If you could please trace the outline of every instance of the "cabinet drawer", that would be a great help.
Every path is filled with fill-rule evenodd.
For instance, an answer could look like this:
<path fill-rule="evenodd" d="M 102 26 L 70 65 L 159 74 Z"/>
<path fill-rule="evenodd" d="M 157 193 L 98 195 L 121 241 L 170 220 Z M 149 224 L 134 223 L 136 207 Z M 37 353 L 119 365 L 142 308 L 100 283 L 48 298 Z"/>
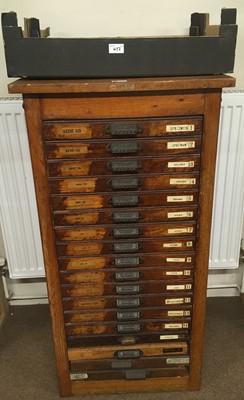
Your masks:
<path fill-rule="evenodd" d="M 199 183 L 199 178 L 198 174 L 189 174 L 163 175 L 162 176 L 154 175 L 121 176 L 100 178 L 91 177 L 89 178 L 81 178 L 51 179 L 49 181 L 50 193 L 84 193 L 107 192 L 111 192 L 123 190 L 131 192 L 135 190 L 144 190 L 142 191 L 151 190 L 174 189 L 194 189 L 198 187 Z"/>
<path fill-rule="evenodd" d="M 177 377 L 181 377 L 188 376 L 188 368 L 184 366 L 176 366 L 178 367 L 153 368 L 133 370 L 128 370 L 118 371 L 120 370 L 91 371 L 85 372 L 80 375 L 75 373 L 70 375 L 71 376 L 71 380 L 76 381 L 86 380 L 89 381 L 96 381 L 101 380 L 105 381 L 116 380 L 144 380 L 148 378 L 158 378 Z"/>
<path fill-rule="evenodd" d="M 109 159 L 118 156 L 122 158 L 131 155 L 161 157 L 165 154 L 172 155 L 189 154 L 199 154 L 201 149 L 201 137 L 196 136 L 196 137 L 187 138 L 177 137 L 179 138 L 157 139 L 153 140 L 147 139 L 114 140 L 106 141 L 108 140 L 94 141 L 81 141 L 67 143 L 59 142 L 55 143 L 51 142 L 46 143 L 46 155 L 48 159 L 75 159 L 98 158 L 105 158 Z"/>
<path fill-rule="evenodd" d="M 58 242 L 56 246 L 57 248 L 57 254 L 60 256 L 95 255 L 111 254 L 124 254 L 147 253 L 156 253 L 165 251 L 170 252 L 174 252 L 177 250 L 184 251 L 195 250 L 195 239 L 190 237 L 187 239 L 175 239 L 153 240 L 146 240 L 142 239 L 133 241 L 123 241 L 94 242 L 74 243 L 66 244 Z"/>
<path fill-rule="evenodd" d="M 187 207 L 178 207 L 151 208 L 150 211 L 146 208 L 129 209 L 119 209 L 99 211 L 71 212 L 62 212 L 64 213 L 57 212 L 53 213 L 54 225 L 59 226 L 79 225 L 112 224 L 122 223 L 126 224 L 134 222 L 144 223 L 157 222 L 163 222 L 192 221 L 197 219 L 197 207 Z"/>
<path fill-rule="evenodd" d="M 66 196 L 62 195 L 52 195 L 51 198 L 52 206 L 54 211 L 67 210 L 95 209 L 119 207 L 121 208 L 130 207 L 146 207 L 169 206 L 179 206 L 183 205 L 186 206 L 196 205 L 198 200 L 198 191 L 174 190 L 174 192 L 170 191 L 156 191 L 151 193 L 135 192 L 132 194 L 120 193 L 114 194 L 88 195 L 75 195 L 77 196 L 70 195 Z"/>
<path fill-rule="evenodd" d="M 189 365 L 189 355 L 183 356 L 179 354 L 175 356 L 174 355 L 151 357 L 141 357 L 138 359 L 114 360 L 113 358 L 100 360 L 94 360 L 74 361 L 70 362 L 70 368 L 71 372 L 93 371 L 110 370 L 123 370 L 132 368 L 159 368 L 173 366 Z"/>
<path fill-rule="evenodd" d="M 98 240 L 132 238 L 149 238 L 168 237 L 166 236 L 174 237 L 195 235 L 196 231 L 196 226 L 194 222 L 181 222 L 183 223 L 171 224 L 163 224 L 153 225 L 135 224 L 119 225 L 111 227 L 100 225 L 102 226 L 91 227 L 71 228 L 56 228 L 55 231 L 56 238 L 60 241 L 71 241 Z M 181 241 L 179 244 L 174 244 L 170 245 L 164 244 L 164 250 L 168 247 L 173 247 L 177 249 L 182 247 Z"/>
<path fill-rule="evenodd" d="M 171 157 L 167 157 L 155 159 L 150 159 L 139 157 L 123 158 L 122 160 L 118 159 L 112 159 L 109 161 L 102 159 L 97 160 L 71 161 L 52 161 L 48 163 L 48 172 L 50 177 L 56 177 L 61 176 L 65 177 L 80 176 L 94 176 L 105 175 L 109 176 L 121 173 L 133 173 L 137 172 L 142 173 L 173 173 L 192 172 L 199 171 L 200 163 L 200 155 L 193 155 L 189 156 L 177 156 L 172 159 Z"/>
<path fill-rule="evenodd" d="M 110 321 L 133 321 L 147 319 L 170 319 L 180 318 L 191 317 L 191 308 L 181 308 L 175 309 L 175 308 L 170 310 L 164 309 L 147 309 L 117 310 L 91 311 L 69 311 L 64 313 L 64 319 L 65 323 L 87 322 Z"/>
<path fill-rule="evenodd" d="M 110 359 L 116 360 L 129 359 L 139 359 L 144 357 L 161 356 L 161 357 L 169 354 L 172 355 L 176 354 L 179 355 L 187 355 L 188 351 L 188 345 L 185 341 L 175 342 L 171 341 L 167 343 L 141 344 L 139 345 L 115 346 L 110 345 L 98 347 L 95 352 L 93 347 L 79 348 L 68 348 L 68 357 L 69 361 L 74 362 L 79 362 L 91 360 L 95 361 L 99 360 Z"/>
<path fill-rule="evenodd" d="M 172 330 L 176 330 L 178 331 L 191 328 L 191 322 L 189 318 L 185 318 L 183 321 L 182 319 L 171 321 L 167 320 L 167 321 L 141 320 L 138 322 L 125 322 L 103 323 L 99 323 L 65 324 L 65 331 L 67 335 L 87 335 L 94 334 L 92 335 L 113 334 L 117 333 L 124 334 L 136 334 L 137 332 L 144 331 L 150 332 L 151 331 L 161 331 L 165 330 L 170 332 Z"/>
<path fill-rule="evenodd" d="M 73 297 L 98 296 L 109 295 L 114 297 L 115 295 L 122 296 L 124 295 L 137 296 L 140 294 L 144 294 L 163 293 L 167 294 L 187 292 L 192 291 L 193 287 L 192 280 L 184 280 L 181 282 L 180 280 L 162 281 L 155 281 L 127 283 L 128 284 L 122 283 L 86 284 L 61 284 L 61 292 L 63 297 Z"/>
<path fill-rule="evenodd" d="M 195 260 L 195 254 L 192 252 L 177 252 L 177 255 L 173 255 L 172 253 L 154 254 L 125 255 L 106 256 L 98 257 L 94 257 L 90 256 L 86 257 L 61 257 L 58 259 L 59 267 L 61 271 L 78 270 L 91 270 L 95 269 L 112 268 L 136 268 L 140 266 L 144 267 L 160 267 L 164 266 L 172 268 L 175 267 L 193 267 Z"/>
<path fill-rule="evenodd" d="M 87 283 L 118 282 L 124 282 L 139 280 L 147 280 L 178 279 L 182 280 L 184 279 L 188 279 L 193 277 L 193 270 L 190 268 L 181 268 L 171 267 L 170 269 L 162 268 L 147 268 L 149 269 L 141 268 L 136 270 L 131 268 L 115 270 L 94 270 L 90 271 L 88 270 L 84 271 L 62 272 L 60 275 L 60 279 L 61 283 Z"/>
<path fill-rule="evenodd" d="M 105 308 L 128 309 L 136 307 L 167 307 L 168 310 L 174 309 L 176 306 L 180 307 L 184 307 L 192 304 L 192 293 L 182 294 L 173 294 L 164 294 L 166 295 L 159 294 L 155 297 L 153 294 L 149 295 L 129 296 L 100 297 L 88 298 L 63 298 L 63 307 L 64 311 L 73 310 L 97 310 Z"/>
<path fill-rule="evenodd" d="M 154 137 L 161 136 L 190 135 L 199 134 L 202 132 L 202 117 L 182 118 L 173 118 L 169 119 L 163 118 L 133 120 L 131 119 L 93 121 L 95 120 L 58 121 L 44 122 L 43 129 L 45 139 L 50 140 L 56 139 L 59 140 L 105 138 L 138 137 Z"/>

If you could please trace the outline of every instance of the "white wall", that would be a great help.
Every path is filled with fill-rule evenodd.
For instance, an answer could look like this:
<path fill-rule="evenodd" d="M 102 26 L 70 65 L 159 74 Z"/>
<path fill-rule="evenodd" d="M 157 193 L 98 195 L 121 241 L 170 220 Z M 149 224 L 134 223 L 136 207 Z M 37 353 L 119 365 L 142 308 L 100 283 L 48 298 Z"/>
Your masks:
<path fill-rule="evenodd" d="M 172 0 L 168 2 L 160 0 L 125 0 L 118 2 L 111 0 L 43 0 L 39 3 L 29 0 L 1 0 L 0 12 L 16 11 L 18 16 L 19 26 L 23 26 L 23 17 L 36 17 L 40 19 L 42 29 L 50 25 L 52 37 L 91 37 L 108 36 L 112 37 L 119 36 L 156 36 L 188 34 L 191 12 L 210 12 L 210 24 L 220 24 L 220 15 L 222 7 L 237 8 L 238 12 L 237 22 L 239 27 L 234 75 L 237 79 L 237 89 L 244 89 L 244 0 L 224 0 L 207 0 L 203 1 L 189 0 Z M 33 281 L 19 281 L 9 280 L 8 285 L 15 297 L 38 297 L 46 296 L 46 284 L 40 279 Z M 222 274 L 212 271 L 209 275 L 209 286 L 228 285 L 236 285 L 239 275 L 238 271 L 226 271 Z M 0 31 L 0 96 L 8 96 L 7 85 L 12 81 L 7 76 L 4 55 L 3 42 Z M 0 238 L 0 251 L 1 249 L 1 236 Z"/>
<path fill-rule="evenodd" d="M 124 0 L 119 2 L 112 0 L 43 0 L 39 3 L 32 0 L 1 0 L 0 12 L 17 11 L 19 26 L 23 26 L 23 17 L 36 17 L 40 19 L 42 28 L 50 26 L 52 37 L 83 37 L 114 36 L 141 36 L 154 35 L 159 36 L 181 34 L 188 34 L 191 12 L 210 12 L 210 24 L 219 24 L 221 7 L 238 8 L 238 21 L 239 28 L 235 68 L 235 74 L 238 88 L 244 88 L 244 75 L 243 71 L 244 59 L 244 0 L 207 0 L 203 1 L 189 0 L 172 0 L 168 2 L 160 0 Z M 2 39 L 0 36 L 0 96 L 7 96 L 7 84 L 11 81 L 7 77 L 6 72 Z"/>

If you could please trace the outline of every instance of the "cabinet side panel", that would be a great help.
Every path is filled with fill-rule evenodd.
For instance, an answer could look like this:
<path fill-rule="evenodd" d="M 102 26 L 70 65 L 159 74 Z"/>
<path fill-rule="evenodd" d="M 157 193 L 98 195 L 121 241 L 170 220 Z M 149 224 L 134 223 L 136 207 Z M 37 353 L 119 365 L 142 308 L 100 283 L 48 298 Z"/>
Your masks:
<path fill-rule="evenodd" d="M 25 97 L 24 104 L 30 148 L 34 177 L 40 225 L 45 264 L 50 307 L 52 322 L 55 351 L 60 388 L 61 395 L 71 395 L 71 390 L 69 376 L 66 342 L 64 328 L 63 315 L 58 270 L 56 253 L 49 202 L 47 178 L 46 171 L 44 153 L 42 139 L 42 124 L 41 105 L 39 99 Z"/>
<path fill-rule="evenodd" d="M 190 383 L 191 389 L 199 389 L 201 381 L 201 369 L 203 350 L 203 344 L 204 326 L 206 306 L 206 294 L 208 270 L 210 235 L 214 183 L 215 171 L 215 164 L 217 145 L 217 141 L 221 95 L 221 91 L 206 91 L 205 103 L 204 122 L 202 149 L 202 156 L 200 178 L 199 201 L 199 215 L 198 238 L 195 271 L 194 298 L 193 315 L 192 336 L 191 353 L 190 376 Z"/>

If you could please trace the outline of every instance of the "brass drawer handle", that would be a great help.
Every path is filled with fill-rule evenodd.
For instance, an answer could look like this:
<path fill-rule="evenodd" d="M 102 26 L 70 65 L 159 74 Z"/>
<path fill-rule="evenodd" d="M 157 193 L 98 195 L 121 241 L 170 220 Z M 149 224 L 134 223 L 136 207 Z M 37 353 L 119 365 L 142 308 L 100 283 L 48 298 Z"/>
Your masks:
<path fill-rule="evenodd" d="M 139 332 L 141 329 L 141 327 L 139 323 L 126 323 L 122 324 L 119 324 L 117 325 L 117 329 L 118 333 L 132 333 Z"/>
<path fill-rule="evenodd" d="M 138 205 L 139 201 L 140 201 L 139 196 L 135 195 L 114 195 L 109 199 L 109 203 L 110 203 L 115 206 L 121 207 L 126 206 L 133 206 Z"/>
<path fill-rule="evenodd" d="M 136 160 L 115 160 L 117 161 L 112 161 L 107 164 L 107 168 L 108 168 L 113 172 L 134 172 L 138 171 L 141 167 L 141 163 L 140 163 Z"/>
<path fill-rule="evenodd" d="M 139 243 L 116 243 L 112 245 L 112 249 L 117 253 L 133 253 L 138 251 L 141 247 Z"/>
<path fill-rule="evenodd" d="M 107 182 L 109 183 L 113 190 L 114 189 L 118 190 L 129 189 L 138 189 L 139 186 L 141 186 L 141 181 L 139 178 L 135 177 L 132 178 L 113 178 Z"/>
<path fill-rule="evenodd" d="M 122 141 L 124 142 L 118 142 L 109 144 L 107 147 L 107 151 L 111 153 L 112 154 L 124 154 L 137 153 L 142 148 L 140 144 L 136 142 L 129 142 Z"/>
<path fill-rule="evenodd" d="M 124 359 L 139 358 L 143 355 L 142 351 L 139 349 L 135 349 L 131 350 L 118 350 L 115 354 L 115 356 L 119 359 Z M 131 326 L 134 325 L 135 329 L 138 325 L 139 324 L 128 324 L 128 326 L 131 325 Z M 122 324 L 121 326 L 123 326 Z"/>
<path fill-rule="evenodd" d="M 114 263 L 116 267 L 134 267 L 138 266 L 141 262 L 140 258 L 138 257 L 123 257 L 119 258 L 115 258 L 114 260 Z"/>
<path fill-rule="evenodd" d="M 120 223 L 125 222 L 136 222 L 142 217 L 140 213 L 135 211 L 127 212 L 123 212 L 124 211 L 120 212 L 114 212 L 111 217 L 112 217 L 113 221 L 116 222 Z"/>
<path fill-rule="evenodd" d="M 111 124 L 106 127 L 105 132 L 111 135 L 112 136 L 126 137 L 127 136 L 136 136 L 137 134 L 142 132 L 142 128 L 139 125 L 135 124 Z"/>
<path fill-rule="evenodd" d="M 120 272 L 116 272 L 115 275 L 115 279 L 119 281 L 130 280 L 137 280 L 140 278 L 140 274 L 139 271 L 124 271 Z"/>
<path fill-rule="evenodd" d="M 115 289 L 117 294 L 136 294 L 140 292 L 140 286 L 138 285 L 131 285 L 121 286 L 117 285 Z"/>
<path fill-rule="evenodd" d="M 138 311 L 120 311 L 122 312 L 117 312 L 116 315 L 118 320 L 132 320 L 139 319 L 141 317 L 141 313 Z"/>
<path fill-rule="evenodd" d="M 123 299 L 117 299 L 116 302 L 116 306 L 119 307 L 129 308 L 132 307 L 136 307 L 140 306 L 140 299 L 138 298 L 125 298 Z"/>
<path fill-rule="evenodd" d="M 136 227 L 134 228 L 114 228 L 112 231 L 112 235 L 116 238 L 138 237 L 140 235 L 140 231 L 138 227 L 137 229 Z"/>

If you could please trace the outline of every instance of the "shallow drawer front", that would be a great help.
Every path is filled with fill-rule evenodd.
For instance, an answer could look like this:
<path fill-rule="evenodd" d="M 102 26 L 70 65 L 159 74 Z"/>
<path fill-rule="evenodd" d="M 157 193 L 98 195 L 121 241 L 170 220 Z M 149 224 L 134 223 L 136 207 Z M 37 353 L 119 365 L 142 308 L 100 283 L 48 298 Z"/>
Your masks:
<path fill-rule="evenodd" d="M 60 256 L 99 255 L 108 254 L 124 254 L 147 253 L 156 253 L 165 251 L 170 252 L 175 252 L 176 248 L 181 251 L 187 251 L 195 249 L 195 239 L 190 237 L 187 239 L 183 238 L 158 240 L 147 240 L 139 239 L 135 241 L 121 241 L 95 242 L 74 243 L 66 244 L 58 242 L 56 248 L 57 246 L 57 254 Z"/>
<path fill-rule="evenodd" d="M 167 294 L 187 292 L 192 291 L 193 287 L 192 280 L 186 281 L 185 280 L 181 282 L 178 280 L 174 281 L 173 280 L 169 281 L 161 281 L 157 282 L 153 281 L 147 282 L 144 281 L 125 284 L 126 283 L 115 283 L 93 284 L 65 284 L 61 285 L 61 292 L 64 297 L 76 297 L 112 295 L 112 296 L 119 295 L 126 295 L 135 296 L 141 294 L 163 293 Z"/>
<path fill-rule="evenodd" d="M 124 282 L 142 280 L 147 280 L 178 279 L 182 280 L 186 279 L 193 278 L 193 269 L 187 268 L 173 268 L 169 269 L 163 268 L 147 268 L 149 269 L 141 268 L 136 269 L 126 268 L 128 269 L 112 270 L 91 270 L 67 272 L 62 272 L 60 275 L 60 279 L 61 283 L 87 283 L 118 282 Z"/>
<path fill-rule="evenodd" d="M 101 297 L 87 298 L 63 298 L 63 307 L 64 311 L 73 310 L 79 310 L 86 309 L 95 310 L 99 309 L 108 308 L 125 309 L 129 310 L 138 307 L 167 307 L 168 311 L 177 307 L 181 307 L 187 306 L 192 304 L 192 293 L 182 294 L 183 293 L 177 294 L 179 293 L 169 294 L 170 293 L 163 295 L 159 293 L 156 297 L 152 294 L 150 295 L 128 296 Z"/>
<path fill-rule="evenodd" d="M 77 139 L 108 138 L 135 137 L 150 137 L 165 136 L 202 134 L 202 117 L 193 117 L 191 118 L 180 118 L 162 119 L 158 118 L 145 120 L 142 119 L 138 120 L 105 120 L 96 122 L 92 121 L 60 121 L 44 122 L 43 130 L 45 139 L 50 140 L 56 139 L 60 140 Z"/>
<path fill-rule="evenodd" d="M 93 348 L 86 347 L 86 348 L 81 347 L 68 349 L 68 357 L 69 361 L 73 361 L 92 360 L 102 360 L 106 358 L 121 359 L 140 359 L 141 357 L 162 356 L 170 354 L 177 354 L 186 355 L 188 351 L 188 345 L 185 341 L 179 342 L 175 342 L 169 341 L 168 343 L 142 344 L 138 347 L 138 345 L 118 346 L 113 346 L 109 345 L 100 347 L 98 347 L 95 352 Z"/>
<path fill-rule="evenodd" d="M 48 159 L 72 159 L 99 158 L 103 157 L 110 158 L 117 156 L 121 157 L 131 155 L 161 157 L 165 154 L 171 155 L 190 154 L 199 153 L 201 148 L 201 138 L 197 137 L 191 138 L 175 138 L 152 140 L 147 139 L 114 140 L 108 141 L 104 140 L 99 142 L 93 141 L 80 141 L 68 143 L 56 142 L 57 143 L 50 142 L 46 143 L 46 154 Z"/>
<path fill-rule="evenodd" d="M 124 173 L 168 173 L 173 173 L 192 172 L 199 171 L 200 163 L 200 155 L 192 155 L 190 156 L 178 156 L 172 160 L 172 157 L 167 157 L 155 159 L 139 158 L 138 157 L 124 158 L 123 160 L 113 159 L 109 161 L 103 159 L 95 160 L 74 161 L 50 162 L 48 164 L 49 177 L 53 177 L 64 176 L 62 177 L 105 175 L 109 176 Z"/>
<path fill-rule="evenodd" d="M 58 261 L 59 263 L 59 267 L 61 271 L 76 270 L 94 269 L 113 268 L 136 268 L 140 266 L 144 267 L 161 267 L 163 266 L 172 268 L 173 267 L 183 267 L 190 268 L 194 265 L 195 259 L 194 253 L 190 252 L 185 253 L 177 252 L 177 256 L 169 253 L 157 254 L 124 255 L 109 256 L 97 257 L 76 257 L 72 258 L 64 257 L 60 257 Z"/>
<path fill-rule="evenodd" d="M 152 331 L 167 331 L 189 329 L 191 328 L 191 323 L 190 319 L 185 318 L 180 320 L 176 319 L 173 321 L 141 320 L 138 322 L 127 322 L 121 323 L 117 322 L 111 323 L 87 323 L 65 324 L 65 331 L 67 335 L 87 335 L 92 334 L 92 335 L 115 334 L 117 333 L 122 334 L 136 334 L 141 331 L 147 332 Z"/>
<path fill-rule="evenodd" d="M 123 210 L 120 209 L 99 211 L 79 212 L 72 212 L 54 213 L 53 216 L 55 226 L 62 225 L 73 225 L 117 224 L 121 223 L 125 224 L 137 222 L 142 223 L 159 222 L 166 222 L 191 221 L 196 220 L 198 211 L 196 207 L 191 207 L 176 207 L 158 208 L 150 209 L 150 213 L 146 208 L 140 208 L 132 210 L 128 208 Z"/>
<path fill-rule="evenodd" d="M 173 355 L 171 356 L 143 357 L 131 359 L 126 359 L 114 360 L 113 358 L 102 360 L 96 360 L 74 361 L 70 362 L 70 370 L 73 372 L 91 371 L 94 370 L 98 371 L 103 370 L 122 370 L 134 368 L 158 368 L 174 366 L 189 365 L 189 356 L 176 355 L 176 356 Z"/>
<path fill-rule="evenodd" d="M 125 191 L 132 191 L 140 189 L 144 191 L 149 190 L 174 189 L 194 189 L 198 187 L 199 183 L 199 179 L 198 174 L 189 174 L 181 174 L 161 176 L 154 175 L 122 176 L 118 176 L 110 178 L 97 178 L 93 177 L 87 178 L 51 179 L 49 181 L 50 193 L 83 193 L 106 192 L 111 192 L 124 190 Z"/>
<path fill-rule="evenodd" d="M 69 210 L 94 209 L 120 207 L 121 209 L 125 207 L 137 207 L 139 206 L 144 207 L 171 206 L 183 206 L 181 205 L 189 206 L 196 205 L 198 200 L 198 191 L 183 190 L 179 190 L 171 191 L 156 191 L 151 193 L 137 192 L 130 194 L 123 193 L 98 195 L 78 195 L 74 196 L 72 195 L 64 196 L 52 195 L 51 200 L 54 211 L 63 210 Z"/>
<path fill-rule="evenodd" d="M 123 380 L 121 379 L 128 380 L 144 380 L 148 378 L 154 378 L 179 377 L 183 377 L 188 375 L 188 368 L 184 366 L 179 366 L 175 367 L 156 368 L 125 370 L 121 371 L 117 370 L 94 371 L 82 372 L 81 374 L 77 373 L 71 373 L 70 377 L 72 381 L 82 381 L 86 380 L 90 381 L 107 380 Z"/>
<path fill-rule="evenodd" d="M 132 225 L 128 224 L 125 226 L 118 225 L 114 227 L 101 226 L 93 227 L 70 228 L 56 228 L 55 231 L 56 238 L 61 241 L 73 241 L 96 240 L 105 240 L 129 238 L 136 238 L 138 237 L 149 238 L 168 237 L 166 236 L 174 237 L 195 235 L 196 231 L 196 225 L 192 222 L 187 223 L 169 224 L 147 225 L 142 225 L 136 224 Z M 173 245 L 175 249 L 180 249 L 182 246 L 180 241 L 180 244 Z M 167 244 L 164 244 L 164 250 L 167 249 Z"/>
<path fill-rule="evenodd" d="M 163 309 L 138 309 L 127 310 L 119 309 L 121 310 L 112 309 L 114 310 L 94 311 L 82 311 L 80 310 L 76 312 L 74 311 L 69 311 L 64 313 L 64 319 L 65 323 L 87 322 L 110 321 L 132 321 L 147 319 L 171 319 L 173 320 L 177 318 L 191 317 L 191 310 L 188 306 L 184 308 L 172 309 L 171 310 Z"/>

